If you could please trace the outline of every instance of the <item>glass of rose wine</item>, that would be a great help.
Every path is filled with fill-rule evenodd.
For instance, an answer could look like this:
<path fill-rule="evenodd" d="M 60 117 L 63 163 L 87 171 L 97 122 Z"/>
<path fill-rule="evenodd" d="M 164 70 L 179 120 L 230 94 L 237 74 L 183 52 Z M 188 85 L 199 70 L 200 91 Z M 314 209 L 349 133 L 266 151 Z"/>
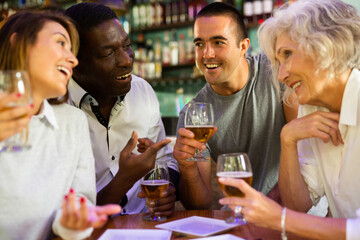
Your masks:
<path fill-rule="evenodd" d="M 32 99 L 31 94 L 29 77 L 26 71 L 21 70 L 4 70 L 0 72 L 0 95 L 11 94 L 18 94 L 19 98 L 15 101 L 9 103 L 5 108 L 13 108 L 28 105 L 32 103 Z M 0 152 L 16 152 L 31 148 L 28 142 L 29 131 L 27 126 L 21 132 L 14 135 L 6 139 L 0 143 Z M 22 117 L 28 117 L 27 115 Z"/>
<path fill-rule="evenodd" d="M 170 183 L 169 178 L 168 168 L 166 164 L 155 164 L 155 167 L 150 171 L 142 178 L 140 182 L 142 190 L 146 197 L 146 202 L 153 201 L 160 199 L 161 194 L 164 190 L 168 189 Z M 144 216 L 143 220 L 155 222 L 162 221 L 166 220 L 168 218 L 165 216 L 156 216 L 152 213 L 151 213 Z"/>
<path fill-rule="evenodd" d="M 250 162 L 248 157 L 246 153 L 231 153 L 227 154 L 223 154 L 218 156 L 217 163 L 217 179 L 222 178 L 231 178 L 242 179 L 250 185 L 252 184 L 253 176 Z M 241 192 L 238 188 L 222 184 L 218 181 L 220 188 L 226 197 L 232 197 L 242 197 L 241 198 L 245 196 L 243 192 Z M 246 223 L 246 221 L 243 217 L 242 214 L 235 211 L 233 216 L 225 220 L 228 223 L 234 223 L 242 225 Z"/>
<path fill-rule="evenodd" d="M 215 125 L 214 124 L 214 117 L 213 108 L 211 103 L 197 102 L 190 102 L 186 111 L 185 116 L 185 120 L 184 124 L 186 129 L 192 131 L 195 135 L 194 139 L 195 139 L 205 144 L 209 139 L 211 135 L 214 130 Z M 186 160 L 189 161 L 209 161 L 211 157 L 206 157 L 202 155 L 202 151 L 196 148 L 196 152 L 194 157 Z"/>

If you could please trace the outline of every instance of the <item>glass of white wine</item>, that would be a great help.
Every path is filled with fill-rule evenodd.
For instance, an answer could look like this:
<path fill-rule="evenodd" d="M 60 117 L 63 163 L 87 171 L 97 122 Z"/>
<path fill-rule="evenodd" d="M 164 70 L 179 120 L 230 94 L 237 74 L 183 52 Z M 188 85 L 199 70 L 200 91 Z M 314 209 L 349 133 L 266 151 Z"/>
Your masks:
<path fill-rule="evenodd" d="M 223 154 L 218 156 L 217 163 L 217 179 L 222 178 L 229 178 L 242 179 L 250 185 L 252 184 L 253 177 L 251 165 L 248 157 L 246 153 L 231 153 L 227 154 Z M 218 181 L 220 188 L 224 194 L 228 197 L 242 197 L 246 195 L 237 188 L 223 184 Z M 243 217 L 241 213 L 234 212 L 234 215 L 224 221 L 228 223 L 234 223 L 242 225 L 246 223 L 246 221 Z"/>
<path fill-rule="evenodd" d="M 142 190 L 146 197 L 146 202 L 153 201 L 160 199 L 161 195 L 161 194 L 164 190 L 168 189 L 170 183 L 169 179 L 169 175 L 168 168 L 166 164 L 155 164 L 155 167 L 150 171 L 142 178 L 140 182 Z M 156 216 L 152 213 L 151 213 L 144 216 L 142 220 L 155 222 L 162 221 L 166 220 L 168 218 L 165 216 Z"/>
<path fill-rule="evenodd" d="M 26 71 L 20 70 L 4 70 L 0 72 L 0 94 L 12 94 L 14 93 L 19 95 L 19 98 L 15 101 L 9 103 L 5 108 L 11 108 L 28 105 L 32 103 L 30 84 L 29 77 Z M 31 148 L 28 142 L 29 131 L 27 126 L 21 132 L 14 135 L 6 139 L 0 143 L 0 152 L 16 152 Z"/>
<path fill-rule="evenodd" d="M 211 135 L 214 130 L 215 125 L 214 124 L 214 116 L 213 107 L 211 103 L 197 102 L 190 102 L 186 111 L 185 116 L 185 120 L 184 124 L 186 129 L 191 131 L 195 134 L 195 139 L 205 144 L 209 139 Z M 202 151 L 196 148 L 196 152 L 194 157 L 186 160 L 189 161 L 209 161 L 211 157 L 206 157 L 202 155 Z"/>

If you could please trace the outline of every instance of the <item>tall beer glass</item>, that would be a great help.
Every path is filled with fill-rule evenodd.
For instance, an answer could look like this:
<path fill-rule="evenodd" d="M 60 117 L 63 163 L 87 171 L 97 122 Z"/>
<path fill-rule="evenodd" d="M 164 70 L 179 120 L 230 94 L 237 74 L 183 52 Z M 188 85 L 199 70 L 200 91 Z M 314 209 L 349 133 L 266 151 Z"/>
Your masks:
<path fill-rule="evenodd" d="M 168 168 L 166 164 L 156 164 L 154 168 L 145 175 L 141 180 L 141 187 L 143 192 L 146 196 L 146 201 L 153 201 L 159 199 L 160 199 L 161 193 L 169 187 L 169 177 Z M 143 220 L 156 222 L 159 221 L 163 221 L 167 219 L 167 217 L 165 216 L 156 216 L 152 213 L 149 214 L 144 216 Z"/>
<path fill-rule="evenodd" d="M 211 103 L 190 102 L 186 111 L 185 116 L 185 122 L 184 124 L 186 129 L 191 131 L 195 134 L 195 139 L 203 143 L 206 143 L 214 130 L 214 117 L 213 108 Z M 201 150 L 196 149 L 196 153 L 194 157 L 186 160 L 189 161 L 209 161 L 211 157 L 204 157 Z"/>
<path fill-rule="evenodd" d="M 12 70 L 4 70 L 0 72 L 0 95 L 11 94 L 15 93 L 19 95 L 19 98 L 15 101 L 8 104 L 5 108 L 16 108 L 14 107 L 29 105 L 32 101 L 29 78 L 26 71 Z M 29 136 L 28 125 L 24 130 L 6 139 L 0 143 L 0 152 L 18 152 L 31 147 L 28 143 L 28 134 Z M 27 115 L 22 117 L 28 117 Z"/>
<path fill-rule="evenodd" d="M 252 184 L 253 176 L 250 162 L 248 157 L 246 153 L 231 153 L 227 154 L 223 154 L 218 156 L 217 163 L 217 179 L 222 178 L 231 178 L 242 179 L 250 185 Z M 245 197 L 244 193 L 239 190 L 238 188 L 222 184 L 218 181 L 220 188 L 224 194 L 228 197 Z M 225 220 L 228 223 L 235 223 L 243 225 L 247 221 L 243 218 L 241 213 L 237 213 L 235 212 L 233 216 Z"/>

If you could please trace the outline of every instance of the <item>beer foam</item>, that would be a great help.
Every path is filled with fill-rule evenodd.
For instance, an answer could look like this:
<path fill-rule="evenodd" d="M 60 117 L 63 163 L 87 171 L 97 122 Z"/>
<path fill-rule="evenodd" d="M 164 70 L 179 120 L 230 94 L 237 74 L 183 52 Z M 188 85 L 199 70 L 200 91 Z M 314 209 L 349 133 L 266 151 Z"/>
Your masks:
<path fill-rule="evenodd" d="M 169 184 L 169 181 L 167 180 L 161 179 L 163 180 L 145 180 L 141 182 L 141 185 L 152 186 L 156 186 Z"/>
<path fill-rule="evenodd" d="M 185 128 L 213 128 L 216 126 L 212 125 L 185 125 Z"/>
<path fill-rule="evenodd" d="M 219 172 L 217 173 L 217 177 L 230 178 L 245 178 L 252 177 L 252 172 L 236 171 L 232 171 L 230 172 Z"/>

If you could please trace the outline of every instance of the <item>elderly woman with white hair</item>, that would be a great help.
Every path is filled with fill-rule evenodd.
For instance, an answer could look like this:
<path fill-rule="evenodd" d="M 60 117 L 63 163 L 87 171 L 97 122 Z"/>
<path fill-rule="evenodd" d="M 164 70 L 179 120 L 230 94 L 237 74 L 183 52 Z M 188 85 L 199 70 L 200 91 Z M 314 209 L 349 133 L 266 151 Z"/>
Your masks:
<path fill-rule="evenodd" d="M 283 96 L 286 104 L 288 96 L 295 92 L 299 106 L 298 118 L 285 125 L 281 133 L 281 156 L 279 176 L 279 185 L 283 204 L 290 209 L 287 210 L 253 189 L 241 180 L 221 179 L 222 183 L 237 187 L 245 193 L 245 198 L 227 198 L 219 200 L 223 204 L 229 204 L 233 208 L 239 205 L 246 220 L 261 226 L 281 230 L 285 238 L 285 231 L 306 237 L 321 239 L 360 239 L 360 190 L 358 185 L 360 181 L 360 21 L 360 17 L 355 8 L 339 0 L 301 0 L 280 9 L 275 16 L 268 19 L 260 27 L 258 33 L 261 47 L 271 62 L 275 82 L 284 82 L 288 86 Z M 326 196 L 329 204 L 329 214 L 334 218 L 323 218 L 305 214 L 322 196 Z"/>

